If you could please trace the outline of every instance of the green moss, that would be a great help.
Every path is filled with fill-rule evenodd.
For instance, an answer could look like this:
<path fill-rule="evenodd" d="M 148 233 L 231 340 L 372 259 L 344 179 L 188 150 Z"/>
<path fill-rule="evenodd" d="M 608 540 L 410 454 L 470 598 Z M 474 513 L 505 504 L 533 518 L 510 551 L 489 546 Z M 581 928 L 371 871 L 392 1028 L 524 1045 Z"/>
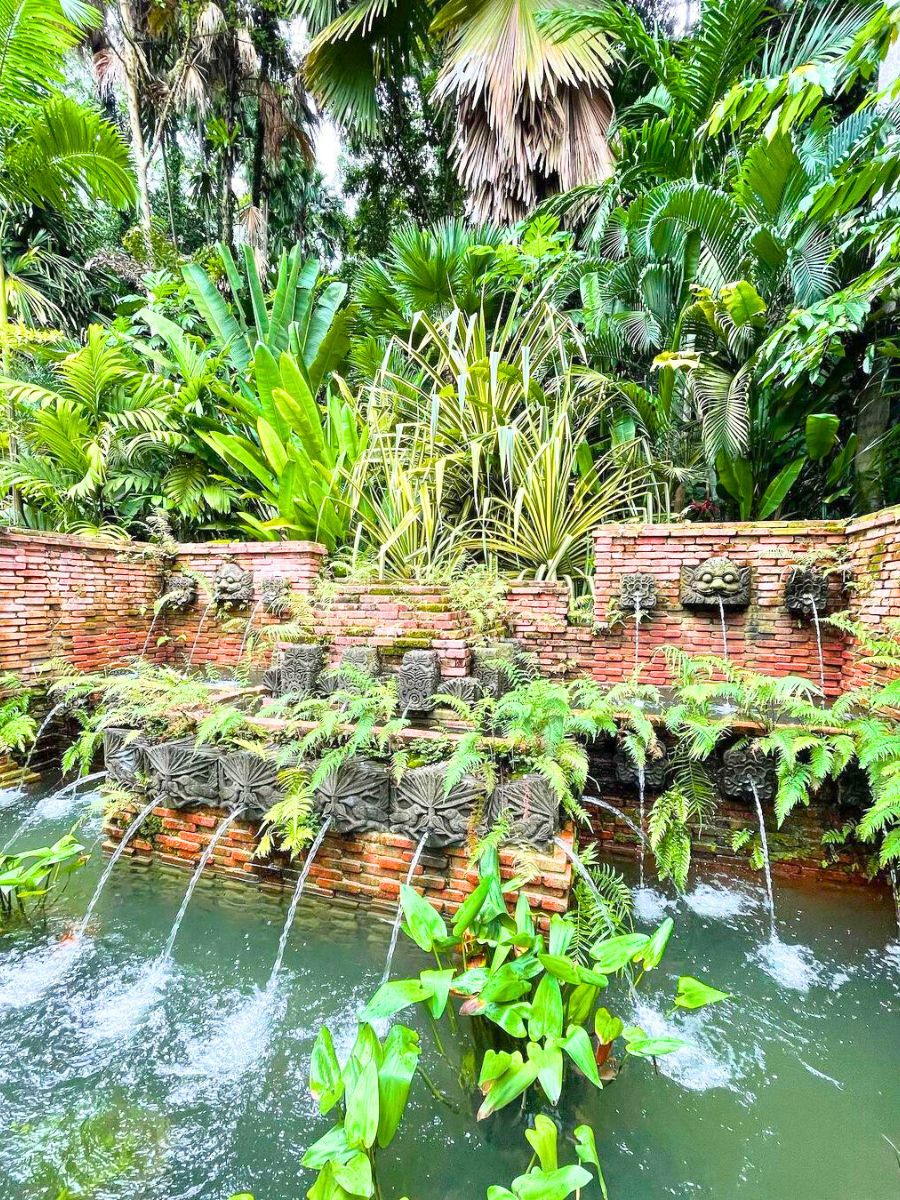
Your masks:
<path fill-rule="evenodd" d="M 428 613 L 447 613 L 452 611 L 448 604 L 444 603 L 429 603 L 427 604 L 417 604 L 415 607 L 417 611 Z"/>
<path fill-rule="evenodd" d="M 341 631 L 344 636 L 360 637 L 365 636 L 370 636 L 373 632 L 373 626 L 359 625 L 357 626 L 348 626 Z"/>
<path fill-rule="evenodd" d="M 393 653 L 399 654 L 409 650 L 427 649 L 431 649 L 432 645 L 433 635 L 429 634 L 421 636 L 410 635 L 397 639 L 384 649 L 389 654 Z"/>

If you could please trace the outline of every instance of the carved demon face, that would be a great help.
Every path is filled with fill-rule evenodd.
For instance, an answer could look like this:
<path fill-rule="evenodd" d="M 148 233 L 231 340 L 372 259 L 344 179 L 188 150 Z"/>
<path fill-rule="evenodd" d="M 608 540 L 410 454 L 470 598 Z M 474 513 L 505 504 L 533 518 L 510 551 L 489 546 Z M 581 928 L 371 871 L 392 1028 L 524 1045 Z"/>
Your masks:
<path fill-rule="evenodd" d="M 682 603 L 687 606 L 713 606 L 721 602 L 727 607 L 745 607 L 749 602 L 750 568 L 738 566 L 725 557 L 713 557 L 694 568 L 684 567 L 682 573 Z"/>
<path fill-rule="evenodd" d="M 252 575 L 233 562 L 224 562 L 219 568 L 215 578 L 214 593 L 217 603 L 222 606 L 245 606 L 251 602 L 253 595 L 253 582 Z"/>

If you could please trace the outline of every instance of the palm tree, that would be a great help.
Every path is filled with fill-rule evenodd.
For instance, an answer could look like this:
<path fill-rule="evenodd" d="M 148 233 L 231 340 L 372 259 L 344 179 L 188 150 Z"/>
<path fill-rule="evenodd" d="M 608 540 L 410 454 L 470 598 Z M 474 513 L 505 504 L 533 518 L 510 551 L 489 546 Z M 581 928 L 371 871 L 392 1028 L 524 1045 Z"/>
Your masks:
<path fill-rule="evenodd" d="M 474 220 L 506 224 L 519 220 L 547 195 L 608 176 L 613 166 L 606 135 L 613 114 L 608 73 L 613 57 L 610 41 L 599 27 L 577 33 L 562 44 L 544 32 L 538 18 L 549 6 L 549 0 L 453 0 L 434 14 L 427 0 L 352 0 L 347 4 L 309 0 L 301 8 L 317 32 L 306 60 L 307 81 L 317 99 L 337 123 L 372 137 L 379 131 L 379 89 L 399 97 L 406 76 L 443 50 L 443 62 L 432 96 L 452 114 L 455 122 L 454 154 L 457 174 L 467 194 L 469 214 Z"/>
<path fill-rule="evenodd" d="M 136 194 L 127 149 L 115 128 L 96 111 L 61 93 L 63 56 L 81 41 L 81 30 L 66 17 L 66 11 L 89 12 L 86 6 L 52 0 L 0 0 L 0 225 L 0 247 L 18 212 L 32 204 L 65 212 L 76 195 L 97 198 L 123 208 L 132 203 Z M 9 375 L 10 344 L 9 339 L 10 293 L 4 259 L 0 253 L 0 372 Z M 21 506 L 13 490 L 13 516 L 21 519 Z M 15 439 L 10 435 L 8 456 L 15 457 Z"/>

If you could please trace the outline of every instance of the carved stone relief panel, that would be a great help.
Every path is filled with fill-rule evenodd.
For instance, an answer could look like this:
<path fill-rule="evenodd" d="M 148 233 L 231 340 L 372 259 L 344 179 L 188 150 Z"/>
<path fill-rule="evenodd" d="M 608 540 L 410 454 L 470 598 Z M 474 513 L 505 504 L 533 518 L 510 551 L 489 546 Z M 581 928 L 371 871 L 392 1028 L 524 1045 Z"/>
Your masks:
<path fill-rule="evenodd" d="M 134 785 L 138 780 L 138 776 L 146 774 L 148 768 L 147 753 L 147 742 L 138 731 L 119 727 L 111 727 L 104 730 L 103 737 L 104 762 L 107 775 L 110 781 L 129 786 Z"/>
<path fill-rule="evenodd" d="M 273 805 L 283 798 L 283 791 L 279 783 L 277 770 L 274 764 L 254 752 L 240 750 L 222 754 L 219 760 L 219 787 L 221 804 L 227 810 L 233 812 L 243 808 L 249 818 L 263 816 Z"/>
<path fill-rule="evenodd" d="M 399 784 L 394 787 L 391 827 L 396 832 L 402 833 L 417 841 L 428 834 L 427 844 L 435 848 L 462 843 L 466 840 L 475 808 L 483 803 L 484 791 L 479 781 L 467 775 L 445 797 L 446 764 L 433 764 L 414 768 L 406 772 Z"/>
<path fill-rule="evenodd" d="M 816 614 L 821 617 L 825 614 L 828 600 L 828 578 L 822 573 L 810 568 L 797 567 L 792 570 L 785 585 L 784 598 L 786 608 L 794 616 L 811 622 Z"/>
<path fill-rule="evenodd" d="M 754 788 L 761 802 L 767 802 L 773 799 L 777 787 L 776 766 L 773 757 L 760 751 L 756 743 L 752 741 L 733 746 L 724 752 L 719 773 L 720 789 L 726 797 L 754 802 Z"/>
<path fill-rule="evenodd" d="M 331 818 L 333 831 L 344 833 L 387 830 L 390 822 L 391 792 L 390 773 L 385 765 L 363 757 L 354 757 L 343 763 L 322 782 L 315 792 L 315 807 L 323 818 Z"/>
<path fill-rule="evenodd" d="M 509 821 L 508 840 L 515 842 L 544 844 L 551 841 L 559 829 L 559 803 L 548 782 L 541 774 L 530 773 L 517 779 L 508 781 L 495 789 L 488 808 L 488 822 L 491 827 L 504 817 Z"/>
<path fill-rule="evenodd" d="M 738 566 L 725 557 L 712 557 L 696 567 L 683 566 L 681 572 L 681 603 L 686 607 L 706 607 L 717 608 L 721 602 L 724 608 L 746 608 L 750 602 L 751 570 L 749 566 Z"/>
<path fill-rule="evenodd" d="M 654 576 L 647 573 L 634 573 L 622 575 L 619 599 L 619 608 L 624 613 L 638 613 L 649 614 L 658 607 L 657 583 Z"/>
<path fill-rule="evenodd" d="M 254 586 L 252 574 L 234 562 L 226 561 L 221 564 L 216 573 L 213 588 L 213 598 L 220 607 L 230 608 L 247 607 L 252 602 Z"/>
<path fill-rule="evenodd" d="M 441 690 L 441 675 L 439 654 L 434 650 L 411 650 L 404 654 L 398 676 L 398 708 L 400 712 L 428 713 L 435 709 L 434 694 Z"/>
<path fill-rule="evenodd" d="M 148 746 L 147 755 L 152 789 L 159 798 L 159 802 L 163 807 L 184 808 L 199 806 L 220 807 L 219 776 L 219 764 L 220 752 L 207 746 L 197 747 L 191 739 Z"/>
<path fill-rule="evenodd" d="M 278 679 L 278 689 L 281 694 L 295 694 L 305 697 L 316 695 L 319 691 L 320 679 L 325 666 L 325 652 L 323 647 L 316 643 L 282 645 Z"/>
<path fill-rule="evenodd" d="M 474 675 L 468 675 L 441 679 L 439 691 L 443 694 L 459 698 L 468 703 L 472 703 L 479 698 L 481 693 L 478 681 Z"/>
<path fill-rule="evenodd" d="M 638 788 L 640 780 L 637 765 L 625 746 L 619 745 L 614 756 L 615 775 L 617 782 L 631 788 Z M 644 768 L 644 785 L 647 790 L 663 791 L 666 787 L 668 760 L 664 752 L 654 756 L 648 755 Z"/>
<path fill-rule="evenodd" d="M 163 581 L 162 594 L 165 608 L 179 612 L 185 611 L 196 602 L 198 590 L 197 580 L 192 576 L 184 572 L 176 571 L 168 574 Z"/>
<path fill-rule="evenodd" d="M 275 576 L 266 578 L 261 581 L 259 590 L 264 609 L 272 615 L 281 615 L 288 611 L 291 588 L 289 579 Z"/>
<path fill-rule="evenodd" d="M 483 693 L 498 698 L 514 687 L 510 677 L 510 669 L 520 665 L 522 653 L 521 648 L 516 640 L 508 639 L 473 648 L 473 673 Z"/>

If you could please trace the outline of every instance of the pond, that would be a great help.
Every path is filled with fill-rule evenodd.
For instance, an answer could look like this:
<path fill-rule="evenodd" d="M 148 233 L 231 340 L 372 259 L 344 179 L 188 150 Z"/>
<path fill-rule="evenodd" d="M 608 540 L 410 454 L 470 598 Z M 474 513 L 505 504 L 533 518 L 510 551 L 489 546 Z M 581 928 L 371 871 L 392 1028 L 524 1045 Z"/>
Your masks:
<path fill-rule="evenodd" d="M 0 1194 L 7 1200 L 56 1200 L 60 1196 L 140 1200 L 220 1200 L 245 1189 L 261 1200 L 300 1200 L 312 1180 L 298 1165 L 301 1153 L 331 1122 L 319 1117 L 306 1089 L 308 1058 L 318 1026 L 329 1023 L 340 1054 L 353 1040 L 355 1016 L 380 979 L 391 929 L 382 919 L 310 897 L 301 903 L 275 996 L 264 993 L 289 899 L 216 879 L 203 879 L 193 898 L 166 971 L 153 970 L 186 890 L 185 872 L 119 862 L 80 951 L 59 939 L 82 915 L 104 864 L 98 849 L 57 905 L 45 930 L 18 929 L 0 943 L 0 1097 L 4 1130 L 0 1152 Z M 574 1087 L 565 1121 L 589 1121 L 595 1130 L 612 1200 L 682 1197 L 897 1200 L 900 1169 L 887 1138 L 900 1145 L 900 956 L 890 904 L 856 892 L 776 887 L 781 952 L 759 951 L 769 935 L 761 880 L 705 875 L 678 901 L 664 900 L 677 928 L 663 967 L 636 1015 L 650 1032 L 673 1025 L 694 1047 L 660 1062 L 660 1074 L 636 1059 L 604 1093 Z M 440 1058 L 427 1023 L 408 1010 L 398 1018 L 420 1026 L 427 1079 L 417 1078 L 399 1136 L 383 1158 L 385 1195 L 420 1200 L 474 1200 L 522 1171 L 528 1160 L 518 1110 L 476 1124 L 474 1094 L 459 1085 L 468 1047 L 441 1028 L 448 1059 Z M 676 975 L 691 973 L 735 994 L 732 1003 L 668 1018 Z M 90 797 L 49 798 L 25 840 L 40 845 L 66 830 Z M 417 972 L 424 957 L 403 938 L 394 961 L 394 978 Z M 34 798 L 9 802 L 0 814 L 0 837 L 8 839 Z M 84 841 L 100 837 L 99 816 L 83 829 Z M 644 908 L 660 907 L 660 897 L 644 895 Z"/>

